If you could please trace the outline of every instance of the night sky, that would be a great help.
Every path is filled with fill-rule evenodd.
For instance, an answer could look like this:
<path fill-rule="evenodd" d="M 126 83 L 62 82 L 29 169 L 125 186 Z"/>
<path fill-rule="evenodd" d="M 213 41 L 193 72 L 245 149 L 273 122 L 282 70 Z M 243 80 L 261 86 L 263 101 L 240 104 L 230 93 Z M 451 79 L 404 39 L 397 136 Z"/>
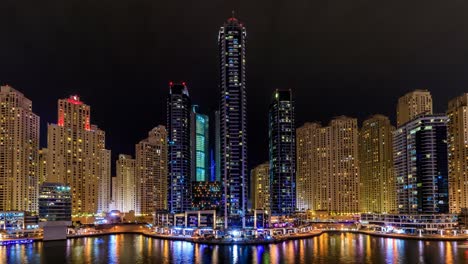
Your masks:
<path fill-rule="evenodd" d="M 296 125 L 300 126 L 306 121 L 320 121 L 326 125 L 332 117 L 345 114 L 362 120 L 372 114 L 379 113 L 390 116 L 394 124 L 397 98 L 410 90 L 421 88 L 430 90 L 433 96 L 435 112 L 444 112 L 449 99 L 468 91 L 468 2 L 460 0 L 433 1 L 406 0 L 388 1 L 364 0 L 286 0 L 282 1 L 262 0 L 231 1 L 213 0 L 191 1 L 169 0 L 67 0 L 49 1 L 0 0 L 0 84 L 9 84 L 23 93 L 33 101 L 33 109 L 41 118 L 41 143 L 46 144 L 46 123 L 57 121 L 57 99 L 76 93 L 92 108 L 92 122 L 107 132 L 107 147 L 112 150 L 114 158 L 119 153 L 134 154 L 134 144 L 145 137 L 152 127 L 166 123 L 166 98 L 169 80 L 183 80 L 187 81 L 193 104 L 199 104 L 202 112 L 212 113 L 218 104 L 217 32 L 224 22 L 236 9 L 236 15 L 247 26 L 247 80 L 249 131 L 249 163 L 251 167 L 267 160 L 267 112 L 272 91 L 277 88 L 292 88 L 296 99 Z"/>

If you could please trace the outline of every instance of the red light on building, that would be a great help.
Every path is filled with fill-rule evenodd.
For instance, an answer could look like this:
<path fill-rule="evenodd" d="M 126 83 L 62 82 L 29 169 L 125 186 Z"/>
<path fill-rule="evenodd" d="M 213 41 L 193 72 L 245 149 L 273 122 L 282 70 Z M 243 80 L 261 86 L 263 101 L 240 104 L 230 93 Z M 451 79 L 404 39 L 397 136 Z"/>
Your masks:
<path fill-rule="evenodd" d="M 169 83 L 169 86 L 173 87 L 171 86 L 173 86 L 173 82 L 171 80 Z"/>
<path fill-rule="evenodd" d="M 62 126 L 63 128 L 64 124 L 64 116 L 62 108 L 60 111 L 59 109 L 59 113 L 58 126 Z"/>
<path fill-rule="evenodd" d="M 90 127 L 90 122 L 89 117 L 86 117 L 85 125 L 85 129 L 86 131 L 90 131 L 91 130 Z"/>
<path fill-rule="evenodd" d="M 182 82 L 182 85 L 185 86 L 186 86 L 186 82 Z"/>
<path fill-rule="evenodd" d="M 71 95 L 73 96 L 69 96 L 71 97 L 67 99 L 67 102 L 77 105 L 79 105 L 83 104 L 80 100 L 79 96 L 75 95 Z"/>

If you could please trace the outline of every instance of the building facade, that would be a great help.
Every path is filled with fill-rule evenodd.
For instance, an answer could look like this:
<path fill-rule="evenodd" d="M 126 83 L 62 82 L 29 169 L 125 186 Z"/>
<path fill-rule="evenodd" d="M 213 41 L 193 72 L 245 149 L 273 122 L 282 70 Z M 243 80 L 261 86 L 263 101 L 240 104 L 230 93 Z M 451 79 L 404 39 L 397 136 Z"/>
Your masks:
<path fill-rule="evenodd" d="M 114 191 L 114 201 L 115 209 L 121 212 L 128 212 L 132 210 L 135 211 L 136 209 L 137 190 L 136 167 L 136 161 L 130 155 L 120 154 L 116 163 L 116 173 Z"/>
<path fill-rule="evenodd" d="M 447 117 L 444 115 L 422 115 L 400 126 L 394 133 L 393 145 L 394 153 L 394 166 L 396 181 L 398 212 L 402 214 L 448 213 L 449 209 L 448 204 L 448 164 L 447 141 Z"/>
<path fill-rule="evenodd" d="M 398 99 L 397 112 L 397 128 L 404 124 L 413 119 L 417 116 L 423 114 L 432 114 L 432 96 L 428 90 L 416 90 L 406 94 Z"/>
<path fill-rule="evenodd" d="M 196 181 L 192 183 L 192 193 L 193 197 L 192 204 L 192 210 L 218 210 L 220 209 L 222 194 L 222 187 L 220 182 L 214 181 Z"/>
<path fill-rule="evenodd" d="M 247 106 L 246 83 L 246 40 L 247 36 L 245 26 L 237 19 L 232 17 L 220 28 L 218 37 L 220 76 L 220 123 L 221 175 L 224 187 L 224 202 L 225 228 L 232 226 L 244 227 L 247 201 L 247 183 L 248 171 L 247 167 L 248 161 L 247 152 Z"/>
<path fill-rule="evenodd" d="M 105 132 L 94 125 L 90 124 L 90 106 L 83 103 L 78 96 L 73 95 L 68 98 L 58 100 L 58 120 L 57 124 L 48 124 L 48 147 L 46 163 L 47 165 L 47 181 L 59 183 L 70 186 L 72 195 L 72 215 L 79 216 L 105 212 L 110 200 L 110 151 L 105 149 Z"/>
<path fill-rule="evenodd" d="M 32 110 L 32 102 L 21 93 L 9 86 L 1 86 L 0 89 L 0 211 L 22 211 L 37 212 L 38 208 L 37 200 L 38 194 L 38 183 L 39 179 L 38 174 L 39 126 L 40 128 L 39 117 Z"/>
<path fill-rule="evenodd" d="M 270 211 L 270 178 L 269 167 L 270 165 L 268 161 L 257 166 L 251 170 L 251 189 L 252 209 L 265 210 Z"/>
<path fill-rule="evenodd" d="M 360 180 L 361 188 L 360 193 L 361 205 L 361 212 L 385 213 L 396 212 L 396 197 L 395 180 L 393 168 L 393 133 L 395 129 L 391 124 L 389 119 L 382 115 L 375 115 L 364 121 L 359 134 L 359 156 Z"/>
<path fill-rule="evenodd" d="M 332 214 L 342 215 L 359 213 L 359 195 L 360 191 L 359 184 L 358 139 L 357 119 L 341 116 L 332 120 L 326 128 L 317 123 L 307 123 L 297 129 L 297 159 L 298 163 L 297 170 L 297 183 L 298 209 L 303 210 L 326 211 Z"/>
<path fill-rule="evenodd" d="M 190 144 L 191 132 L 191 103 L 187 87 L 185 83 L 171 83 L 169 95 L 167 101 L 167 111 L 168 151 L 168 182 L 169 186 L 168 197 L 168 209 L 170 213 L 182 213 L 191 209 L 192 203 L 191 187 L 192 177 L 191 142 Z"/>
<path fill-rule="evenodd" d="M 269 109 L 269 151 L 270 195 L 270 204 L 271 214 L 275 216 L 283 216 L 293 214 L 296 210 L 296 153 L 294 103 L 291 90 L 276 90 L 273 94 L 271 103 Z"/>
<path fill-rule="evenodd" d="M 136 169 L 136 214 L 143 215 L 150 215 L 156 211 L 167 210 L 168 206 L 168 177 L 167 179 L 168 171 L 167 167 L 168 161 L 167 132 L 164 126 L 159 125 L 150 131 L 147 138 L 136 144 L 136 159 L 135 163 Z"/>
<path fill-rule="evenodd" d="M 448 131 L 449 167 L 449 187 L 450 213 L 461 213 L 462 209 L 468 208 L 468 93 L 464 93 L 464 94 L 450 101 L 448 105 L 448 112 L 447 110 L 448 122 L 447 127 Z"/>
<path fill-rule="evenodd" d="M 59 183 L 55 183 L 45 182 L 40 186 L 39 197 L 39 217 L 40 221 L 71 221 L 72 209 L 72 202 L 71 189 L 69 186 Z"/>
<path fill-rule="evenodd" d="M 209 136 L 209 117 L 206 115 L 198 113 L 198 106 L 193 105 L 191 115 L 191 130 L 192 168 L 192 181 L 209 181 L 211 177 L 210 166 Z"/>

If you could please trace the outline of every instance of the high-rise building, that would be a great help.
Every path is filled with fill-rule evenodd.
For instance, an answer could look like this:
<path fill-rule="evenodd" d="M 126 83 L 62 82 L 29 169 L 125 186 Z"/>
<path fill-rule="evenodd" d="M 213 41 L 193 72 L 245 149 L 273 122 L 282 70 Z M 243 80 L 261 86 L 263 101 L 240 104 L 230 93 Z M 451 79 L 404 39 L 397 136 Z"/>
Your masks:
<path fill-rule="evenodd" d="M 220 117 L 220 111 L 218 110 L 214 112 L 215 116 L 215 165 L 215 181 L 217 181 L 221 182 L 221 138 Z"/>
<path fill-rule="evenodd" d="M 116 163 L 116 170 L 114 197 L 115 209 L 124 212 L 128 212 L 136 209 L 137 186 L 136 177 L 136 161 L 130 155 L 120 154 Z"/>
<path fill-rule="evenodd" d="M 386 116 L 380 115 L 374 115 L 364 121 L 359 134 L 359 157 L 360 179 L 361 186 L 360 195 L 361 203 L 360 201 L 361 212 L 387 213 L 396 211 L 396 196 L 395 181 L 393 167 L 393 136 L 392 134 L 395 129 L 391 124 L 390 120 Z"/>
<path fill-rule="evenodd" d="M 192 181 L 210 181 L 210 163 L 209 140 L 209 119 L 207 115 L 202 114 L 198 113 L 198 106 L 193 105 L 191 115 L 191 140 L 192 158 L 191 156 L 192 164 Z"/>
<path fill-rule="evenodd" d="M 224 203 L 225 229 L 229 226 L 240 226 L 245 227 L 245 217 L 247 201 L 247 195 L 248 171 L 247 166 L 248 162 L 247 157 L 247 106 L 246 83 L 246 27 L 237 19 L 232 17 L 219 29 L 218 44 L 219 48 L 220 82 L 221 95 L 220 102 L 221 174 L 224 187 Z"/>
<path fill-rule="evenodd" d="M 329 126 L 323 127 L 317 123 L 306 123 L 301 127 L 297 129 L 297 184 L 298 208 L 301 210 L 322 210 L 334 214 L 350 214 L 359 212 L 359 184 L 358 149 L 358 128 L 356 119 L 343 116 L 335 118 L 331 121 Z"/>
<path fill-rule="evenodd" d="M 32 110 L 32 102 L 21 93 L 9 86 L 1 86 L 0 89 L 0 211 L 22 211 L 37 212 L 38 208 L 37 200 L 38 194 L 38 169 L 39 131 L 39 117 Z"/>
<path fill-rule="evenodd" d="M 394 166 L 396 181 L 398 211 L 402 214 L 417 214 L 448 213 L 449 209 L 448 201 L 448 166 L 447 143 L 447 116 L 439 114 L 420 116 L 406 123 L 398 128 L 394 133 L 393 143 L 394 155 Z"/>
<path fill-rule="evenodd" d="M 191 148 L 190 144 L 191 132 L 191 121 L 190 117 L 191 113 L 191 102 L 185 82 L 179 83 L 174 83 L 170 82 L 170 89 L 167 101 L 167 117 L 168 151 L 168 182 L 169 186 L 168 197 L 168 209 L 170 213 L 182 213 L 191 209 L 192 204 L 191 195 L 191 184 L 192 178 L 191 174 L 192 170 L 191 163 Z"/>
<path fill-rule="evenodd" d="M 99 179 L 98 208 L 98 212 L 100 213 L 109 211 L 109 206 L 112 201 L 111 196 L 111 151 L 106 149 L 101 149 L 101 167 Z"/>
<path fill-rule="evenodd" d="M 449 169 L 449 187 L 450 213 L 460 213 L 463 208 L 468 208 L 468 93 L 464 93 L 464 94 L 450 101 L 448 105 L 448 109 L 447 113 L 448 117 L 448 149 L 449 153 L 448 157 Z"/>
<path fill-rule="evenodd" d="M 47 181 L 47 148 L 43 148 L 39 150 L 38 155 L 38 186 Z"/>
<path fill-rule="evenodd" d="M 269 144 L 270 204 L 271 214 L 277 216 L 290 215 L 296 211 L 296 155 L 295 126 L 294 103 L 291 90 L 277 90 L 273 94 L 272 101 L 269 108 Z"/>
<path fill-rule="evenodd" d="M 39 219 L 42 221 L 71 221 L 72 207 L 71 187 L 60 183 L 55 183 L 45 182 L 40 186 L 39 197 Z"/>
<path fill-rule="evenodd" d="M 167 196 L 168 192 L 168 171 L 167 166 L 168 161 L 167 144 L 167 136 L 166 127 L 159 125 L 150 131 L 147 138 L 136 144 L 136 184 L 137 188 L 136 205 L 136 213 L 142 215 L 150 215 L 156 211 L 167 210 L 168 206 Z"/>
<path fill-rule="evenodd" d="M 270 181 L 269 166 L 269 162 L 265 162 L 257 166 L 251 170 L 251 189 L 252 209 L 270 210 Z"/>
<path fill-rule="evenodd" d="M 106 211 L 106 201 L 110 202 L 110 155 L 110 151 L 105 149 L 105 132 L 90 124 L 90 106 L 83 103 L 78 96 L 72 95 L 68 99 L 58 99 L 58 124 L 48 124 L 48 146 L 46 163 L 47 165 L 47 181 L 65 184 L 71 188 L 72 200 L 72 215 L 79 216 L 98 213 Z"/>
<path fill-rule="evenodd" d="M 432 114 L 432 97 L 429 91 L 425 90 L 416 90 L 406 94 L 398 99 L 397 112 L 397 127 L 399 127 L 411 120 L 413 120 L 417 116 L 423 114 Z"/>

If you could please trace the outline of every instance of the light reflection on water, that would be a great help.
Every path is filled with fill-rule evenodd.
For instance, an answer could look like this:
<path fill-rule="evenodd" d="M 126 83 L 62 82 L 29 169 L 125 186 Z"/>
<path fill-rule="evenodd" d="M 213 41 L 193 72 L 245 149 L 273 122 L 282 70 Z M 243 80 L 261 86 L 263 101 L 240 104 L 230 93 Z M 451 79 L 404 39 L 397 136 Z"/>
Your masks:
<path fill-rule="evenodd" d="M 144 263 L 219 263 L 223 264 L 232 263 L 310 263 L 314 262 L 323 263 L 456 263 L 468 263 L 468 249 L 458 247 L 462 242 L 436 242 L 389 239 L 349 233 L 329 233 L 314 238 L 284 242 L 277 244 L 250 246 L 224 246 L 193 244 L 188 242 L 160 240 L 129 234 L 73 239 L 65 241 L 48 242 L 0 247 L 0 263 L 129 263 L 133 264 Z"/>

